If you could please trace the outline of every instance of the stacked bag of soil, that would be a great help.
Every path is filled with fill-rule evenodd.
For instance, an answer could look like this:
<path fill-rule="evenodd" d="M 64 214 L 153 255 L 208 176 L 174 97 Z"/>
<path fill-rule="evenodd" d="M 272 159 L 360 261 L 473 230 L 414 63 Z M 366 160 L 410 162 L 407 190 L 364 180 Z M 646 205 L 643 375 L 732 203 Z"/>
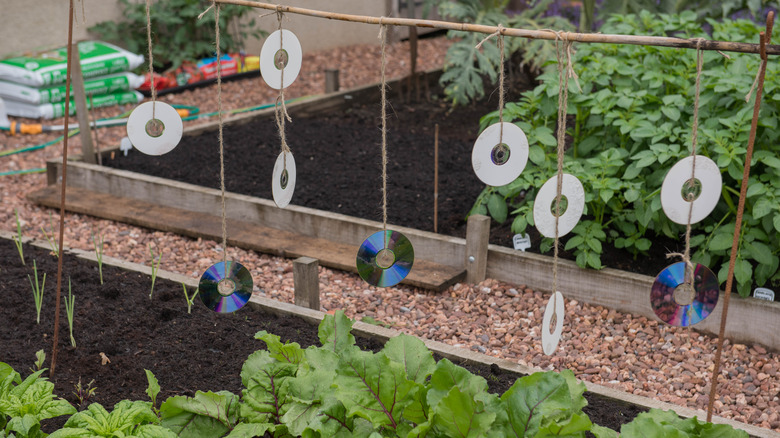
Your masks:
<path fill-rule="evenodd" d="M 32 56 L 24 56 L 0 60 L 0 96 L 4 101 L 8 115 L 21 117 L 50 119 L 64 116 L 65 108 L 65 88 L 67 65 L 67 48 L 62 48 Z M 92 97 L 87 99 L 87 105 L 94 108 L 123 104 L 136 104 L 143 99 L 142 94 L 134 90 L 144 82 L 144 78 L 129 72 L 144 62 L 143 56 L 132 53 L 108 43 L 96 41 L 87 41 L 78 44 L 81 68 L 85 83 L 86 94 Z M 75 114 L 75 105 L 71 98 L 70 111 L 71 115 Z"/>

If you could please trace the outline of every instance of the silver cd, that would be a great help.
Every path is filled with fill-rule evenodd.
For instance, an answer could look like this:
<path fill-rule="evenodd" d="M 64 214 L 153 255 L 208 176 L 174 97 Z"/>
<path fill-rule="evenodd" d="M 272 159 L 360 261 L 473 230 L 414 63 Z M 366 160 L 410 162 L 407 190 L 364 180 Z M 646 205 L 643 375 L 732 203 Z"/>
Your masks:
<path fill-rule="evenodd" d="M 260 64 L 261 74 L 266 83 L 272 88 L 276 89 L 287 88 L 294 82 L 300 71 L 302 63 L 302 51 L 300 43 L 295 34 L 287 30 L 277 30 L 270 35 L 263 44 L 260 55 Z M 284 70 L 284 84 L 282 84 L 282 70 Z"/>
<path fill-rule="evenodd" d="M 134 147 L 142 153 L 155 156 L 162 155 L 171 151 L 177 146 L 181 139 L 183 131 L 183 122 L 177 111 L 167 103 L 157 101 L 155 102 L 149 101 L 137 106 L 130 115 L 127 122 L 127 135 Z"/>

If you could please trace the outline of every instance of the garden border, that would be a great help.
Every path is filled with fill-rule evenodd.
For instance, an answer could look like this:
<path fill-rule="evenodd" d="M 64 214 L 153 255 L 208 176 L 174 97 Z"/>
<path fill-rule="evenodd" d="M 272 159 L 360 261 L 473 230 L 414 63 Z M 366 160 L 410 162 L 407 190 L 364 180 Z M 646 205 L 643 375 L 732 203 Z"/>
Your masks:
<path fill-rule="evenodd" d="M 537 368 L 525 366 L 509 360 L 497 358 L 473 351 L 449 345 L 438 341 L 422 339 L 425 344 L 431 351 L 456 362 L 475 363 L 490 365 L 494 364 L 507 371 L 525 374 L 530 374 L 544 370 Z M 705 418 L 707 412 L 656 400 L 589 382 L 583 381 L 588 391 L 613 400 L 655 409 L 673 410 L 683 417 L 692 417 Z M 276 314 L 297 316 L 312 324 L 319 324 L 326 313 L 302 307 L 289 303 L 253 296 L 249 303 L 253 308 L 271 312 Z M 353 326 L 354 333 L 383 342 L 400 334 L 400 331 L 356 321 Z M 712 423 L 725 424 L 745 431 L 753 438 L 780 438 L 780 433 L 714 415 Z M 151 267 L 104 255 L 102 259 L 103 264 L 151 276 Z M 179 283 L 183 283 L 192 288 L 198 287 L 198 279 L 168 271 L 159 270 L 156 277 Z M 97 263 L 95 252 L 65 247 L 63 252 L 84 260 Z M 22 241 L 42 249 L 50 250 L 49 242 L 23 237 Z M 12 240 L 16 233 L 0 230 L 0 239 Z"/>

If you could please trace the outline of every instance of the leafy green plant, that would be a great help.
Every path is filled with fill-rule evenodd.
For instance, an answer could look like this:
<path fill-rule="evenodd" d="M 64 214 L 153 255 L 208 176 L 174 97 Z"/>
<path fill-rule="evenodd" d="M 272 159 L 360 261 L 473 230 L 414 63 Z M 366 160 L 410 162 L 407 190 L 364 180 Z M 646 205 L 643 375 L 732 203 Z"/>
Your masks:
<path fill-rule="evenodd" d="M 198 20 L 199 16 L 211 3 L 199 0 L 161 0 L 154 3 L 150 11 L 151 26 L 153 33 L 153 52 L 155 67 L 176 69 L 184 60 L 196 60 L 214 55 L 214 15 L 211 11 Z M 147 53 L 147 24 L 145 3 L 128 0 L 119 0 L 124 21 L 105 21 L 87 29 L 104 40 L 116 43 L 135 53 Z M 231 5 L 220 5 L 220 27 L 223 31 L 220 36 L 220 46 L 222 53 L 237 52 L 242 49 L 243 41 L 249 37 L 258 38 L 266 34 L 256 27 L 251 8 Z"/>
<path fill-rule="evenodd" d="M 573 251 L 579 266 L 600 269 L 604 243 L 638 255 L 646 255 L 656 237 L 663 236 L 681 240 L 686 227 L 671 222 L 662 211 L 659 194 L 663 178 L 674 163 L 690 154 L 695 72 L 695 51 L 683 57 L 677 49 L 625 45 L 582 45 L 578 45 L 574 63 L 583 90 L 581 94 L 570 88 L 568 113 L 573 116 L 564 168 L 581 180 L 586 191 L 583 221 L 567 237 L 566 248 Z M 741 179 L 753 106 L 744 102 L 758 68 L 758 56 L 732 53 L 729 60 L 714 52 L 706 52 L 701 81 L 699 139 L 697 153 L 711 157 L 721 169 L 724 189 L 719 204 L 709 217 L 693 226 L 692 244 L 694 261 L 709 266 L 725 282 L 737 207 Z M 773 239 L 780 230 L 780 161 L 778 155 L 780 100 L 768 97 L 763 102 L 735 273 L 736 285 L 741 296 L 748 296 L 752 285 L 780 279 L 780 250 Z M 504 187 L 486 187 L 469 213 L 490 214 L 496 221 L 512 220 L 512 232 L 520 233 L 533 223 L 533 202 L 537 189 L 556 172 L 555 128 L 558 92 L 557 71 L 553 62 L 534 90 L 523 93 L 518 102 L 506 104 L 504 121 L 513 121 L 527 133 L 529 144 L 529 164 L 517 179 Z M 756 25 L 746 20 L 709 21 L 713 35 L 703 35 L 695 13 L 687 12 L 677 15 L 655 15 L 645 12 L 638 15 L 612 16 L 602 28 L 603 33 L 660 35 L 747 42 L 756 40 Z M 780 85 L 780 68 L 769 63 L 764 96 L 773 96 Z M 497 121 L 497 111 L 481 119 L 483 128 Z M 542 241 L 543 251 L 552 247 L 551 239 Z"/>
<path fill-rule="evenodd" d="M 98 388 L 92 386 L 94 383 L 94 379 L 89 382 L 86 386 L 82 386 L 81 379 L 80 377 L 76 385 L 74 385 L 75 390 L 73 393 L 79 401 L 79 409 L 91 399 L 94 395 Z"/>
<path fill-rule="evenodd" d="M 486 35 L 472 32 L 458 31 L 450 31 L 447 35 L 453 42 L 447 51 L 443 74 L 440 81 L 445 87 L 445 95 L 456 105 L 465 104 L 484 96 L 484 78 L 495 83 L 498 76 L 500 54 L 496 43 L 483 44 L 481 51 L 475 47 Z M 511 17 L 504 14 L 509 0 L 426 0 L 426 8 L 437 6 L 440 14 L 445 18 L 461 22 L 497 26 L 531 28 L 536 29 L 551 28 L 561 30 L 574 30 L 570 22 L 562 17 L 556 16 L 544 17 L 544 13 L 553 0 L 536 0 L 532 6 Z M 553 53 L 549 45 L 541 41 L 518 38 L 505 38 L 505 51 L 506 59 L 510 59 L 510 55 L 517 52 L 522 54 L 520 66 L 528 65 L 533 69 L 539 71 L 542 66 Z"/>
<path fill-rule="evenodd" d="M 92 233 L 92 238 L 93 246 L 95 250 L 96 257 L 98 264 L 100 280 L 100 284 L 104 285 L 102 269 L 103 263 L 103 256 L 104 240 L 102 235 L 98 235 L 97 237 Z"/>
<path fill-rule="evenodd" d="M 187 291 L 186 285 L 182 282 L 183 291 L 187 305 L 188 314 L 192 313 L 191 312 L 191 308 L 194 303 L 195 298 L 199 292 L 199 288 L 196 288 L 196 290 L 191 297 Z"/>
<path fill-rule="evenodd" d="M 652 409 L 648 412 L 640 413 L 633 421 L 622 426 L 620 436 L 624 438 L 657 437 L 668 437 L 672 436 L 682 438 L 716 437 L 729 438 L 747 438 L 748 434 L 744 431 L 735 429 L 729 425 L 701 422 L 695 417 L 684 419 L 680 418 L 674 411 L 665 411 L 657 409 Z"/>
<path fill-rule="evenodd" d="M 43 293 L 45 286 L 46 277 L 46 273 L 43 274 L 42 282 L 39 284 L 39 280 L 37 268 L 37 263 L 34 259 L 34 273 L 35 281 L 33 284 L 33 280 L 28 273 L 28 279 L 30 282 L 35 304 L 37 315 L 36 323 L 40 324 L 40 315 L 42 307 Z"/>
<path fill-rule="evenodd" d="M 763 20 L 762 11 L 769 8 L 777 10 L 779 5 L 776 1 L 758 0 L 726 0 L 718 3 L 717 7 L 707 0 L 605 0 L 599 8 L 598 18 L 605 19 L 614 14 L 624 15 L 629 14 L 637 14 L 645 11 L 656 14 L 677 14 L 687 11 L 696 11 L 696 19 L 701 24 L 710 19 L 717 20 L 726 20 L 735 15 L 751 16 L 753 20 L 759 21 Z M 588 10 L 586 6 L 585 12 L 589 13 L 593 23 L 594 7 Z"/>
<path fill-rule="evenodd" d="M 41 369 L 33 373 L 22 381 L 20 374 L 14 371 L 12 367 L 5 363 L 0 362 L 0 435 L 21 438 L 41 438 L 47 435 L 40 430 L 42 420 L 75 413 L 76 409 L 66 401 L 58 398 L 53 393 L 54 385 L 41 375 L 46 369 Z"/>
<path fill-rule="evenodd" d="M 46 356 L 45 351 L 42 349 L 36 352 L 36 360 L 33 364 L 35 368 L 31 368 L 31 372 L 35 372 L 40 370 L 43 369 L 43 364 L 44 366 Z"/>
<path fill-rule="evenodd" d="M 51 235 L 46 231 L 43 226 L 40 226 L 40 230 L 41 230 L 47 242 L 48 242 L 53 254 L 57 257 L 59 257 L 59 248 L 56 239 L 55 234 L 55 230 L 52 213 L 49 214 L 50 220 L 50 225 Z"/>
<path fill-rule="evenodd" d="M 176 438 L 176 434 L 170 430 L 159 425 L 159 419 L 152 410 L 150 402 L 123 400 L 116 404 L 111 412 L 107 411 L 100 403 L 93 403 L 84 411 L 77 412 L 68 419 L 63 428 L 52 433 L 49 437 L 54 438 L 81 437 L 85 436 L 110 438 L 124 436 L 171 438 Z"/>
<path fill-rule="evenodd" d="M 26 264 L 24 259 L 22 239 L 22 235 L 21 224 L 19 216 L 18 209 L 15 209 L 15 214 L 17 230 L 17 234 L 11 237 L 15 244 L 21 260 L 23 265 Z"/>
<path fill-rule="evenodd" d="M 151 267 L 151 282 L 150 299 L 152 299 L 156 278 L 159 267 L 162 257 L 162 251 L 157 257 L 150 243 L 148 247 L 149 248 L 151 259 L 150 265 Z"/>
<path fill-rule="evenodd" d="M 75 295 L 72 294 L 71 280 L 69 276 L 68 281 L 68 295 L 65 301 L 67 319 L 68 321 L 69 331 L 71 343 L 74 348 L 76 347 L 76 343 L 73 334 L 74 309 L 75 305 Z"/>

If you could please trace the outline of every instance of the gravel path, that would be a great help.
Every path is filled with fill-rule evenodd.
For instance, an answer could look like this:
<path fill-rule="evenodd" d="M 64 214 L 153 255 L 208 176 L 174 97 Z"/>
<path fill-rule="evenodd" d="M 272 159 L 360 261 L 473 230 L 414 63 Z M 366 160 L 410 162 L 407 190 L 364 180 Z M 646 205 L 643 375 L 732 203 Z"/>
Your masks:
<path fill-rule="evenodd" d="M 705 410 L 716 339 L 688 329 L 669 327 L 647 319 L 573 301 L 566 301 L 566 330 L 554 356 L 544 356 L 540 345 L 542 309 L 549 296 L 525 287 L 488 279 L 477 285 L 457 284 L 439 295 L 411 287 L 377 288 L 368 285 L 356 275 L 320 267 L 320 284 L 323 310 L 345 309 L 350 317 L 371 316 L 402 331 L 545 369 L 573 369 L 579 378 L 659 400 Z M 105 236 L 105 254 L 138 263 L 149 263 L 149 243 L 163 254 L 161 268 L 197 277 L 215 260 L 222 260 L 222 249 L 216 242 L 197 240 L 70 213 L 66 218 L 66 245 L 91 250 L 90 234 L 94 232 Z M 759 345 L 727 344 L 723 356 L 723 369 L 716 415 L 780 431 L 780 355 Z M 343 89 L 379 81 L 379 55 L 376 45 L 361 45 L 305 55 L 301 75 L 286 95 L 293 97 L 323 93 L 325 68 L 340 68 Z M 43 174 L 0 177 L 0 229 L 15 231 L 14 209 L 19 209 L 24 235 L 43 239 L 42 226 L 51 235 L 50 215 L 56 226 L 58 213 L 26 202 L 24 194 L 46 185 Z M 288 302 L 293 302 L 292 261 L 229 247 L 229 258 L 240 261 L 252 271 L 257 294 Z M 241 108 L 273 101 L 275 95 L 259 78 L 223 84 L 224 108 Z M 43 167 L 46 159 L 61 155 L 61 144 L 47 149 L 0 158 L 0 172 Z M 161 97 L 167 102 L 199 106 L 202 112 L 216 111 L 215 87 Z M 441 65 L 447 45 L 445 38 L 421 40 L 420 69 L 427 70 Z M 400 77 L 409 69 L 405 42 L 388 46 L 388 77 Z M 0 150 L 38 144 L 53 139 L 54 135 L 12 136 L 0 131 Z M 116 144 L 123 135 L 124 128 L 100 129 L 100 145 Z M 114 108 L 95 110 L 97 117 L 113 116 L 121 111 Z M 69 141 L 71 154 L 80 152 L 80 141 L 76 136 Z M 46 123 L 62 123 L 61 119 Z"/>

